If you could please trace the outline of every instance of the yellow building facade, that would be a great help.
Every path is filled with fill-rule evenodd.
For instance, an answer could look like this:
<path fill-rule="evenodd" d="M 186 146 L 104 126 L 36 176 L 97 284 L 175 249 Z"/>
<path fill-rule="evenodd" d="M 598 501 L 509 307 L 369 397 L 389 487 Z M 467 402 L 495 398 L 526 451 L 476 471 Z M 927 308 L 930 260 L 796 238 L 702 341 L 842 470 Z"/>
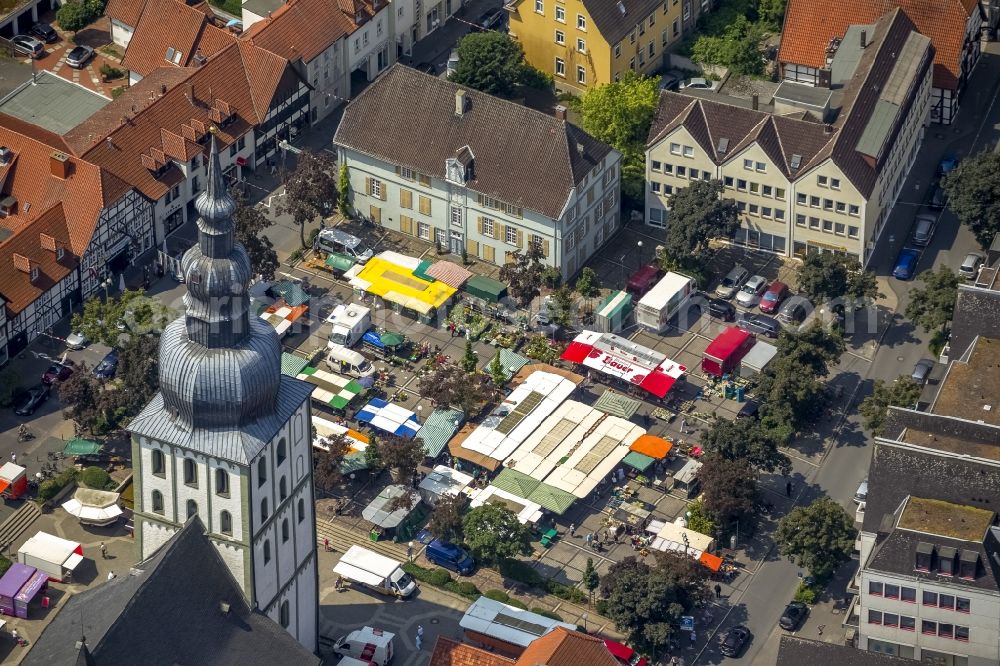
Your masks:
<path fill-rule="evenodd" d="M 682 38 L 681 0 L 517 0 L 508 6 L 510 13 L 509 29 L 512 37 L 521 43 L 528 63 L 553 77 L 557 89 L 582 94 L 592 87 L 606 84 L 619 78 L 629 69 L 648 75 L 669 65 L 669 49 Z"/>

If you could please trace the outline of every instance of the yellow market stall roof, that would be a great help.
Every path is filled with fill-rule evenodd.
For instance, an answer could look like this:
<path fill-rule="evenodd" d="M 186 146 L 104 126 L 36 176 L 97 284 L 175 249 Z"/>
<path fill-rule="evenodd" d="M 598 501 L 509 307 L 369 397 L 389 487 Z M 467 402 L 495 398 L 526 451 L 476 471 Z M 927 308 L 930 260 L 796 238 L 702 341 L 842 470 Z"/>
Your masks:
<path fill-rule="evenodd" d="M 392 255 L 388 253 L 382 253 L 372 258 L 350 280 L 351 286 L 380 297 L 387 301 L 423 314 L 427 314 L 444 305 L 457 291 L 441 281 L 429 281 L 416 275 L 413 269 L 405 265 L 391 261 Z"/>

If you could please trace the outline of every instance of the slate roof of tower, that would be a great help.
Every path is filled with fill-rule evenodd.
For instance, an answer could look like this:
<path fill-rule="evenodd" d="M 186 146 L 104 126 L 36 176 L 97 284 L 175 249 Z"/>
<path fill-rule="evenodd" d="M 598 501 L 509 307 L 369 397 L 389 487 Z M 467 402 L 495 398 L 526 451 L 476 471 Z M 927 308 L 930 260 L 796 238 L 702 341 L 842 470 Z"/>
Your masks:
<path fill-rule="evenodd" d="M 320 660 L 271 619 L 248 607 L 244 594 L 205 533 L 203 523 L 195 516 L 146 561 L 136 565 L 129 571 L 116 571 L 117 577 L 64 600 L 53 612 L 57 614 L 34 642 L 21 664 L 28 666 L 77 663 L 83 652 L 75 644 L 84 636 L 90 656 L 87 663 L 102 664 L 304 664 L 320 664 Z M 222 613 L 220 602 L 229 603 L 229 613 Z"/>
<path fill-rule="evenodd" d="M 466 184 L 469 189 L 513 205 L 535 210 L 551 218 L 559 217 L 573 188 L 613 150 L 572 124 L 515 103 L 460 86 L 396 63 L 348 104 L 334 138 L 334 143 L 396 165 L 406 166 L 424 174 L 444 179 L 445 161 L 467 145 L 475 156 L 475 179 Z M 467 108 L 462 116 L 455 115 L 456 93 L 465 90 Z M 406 122 L 399 122 L 404 109 Z"/>

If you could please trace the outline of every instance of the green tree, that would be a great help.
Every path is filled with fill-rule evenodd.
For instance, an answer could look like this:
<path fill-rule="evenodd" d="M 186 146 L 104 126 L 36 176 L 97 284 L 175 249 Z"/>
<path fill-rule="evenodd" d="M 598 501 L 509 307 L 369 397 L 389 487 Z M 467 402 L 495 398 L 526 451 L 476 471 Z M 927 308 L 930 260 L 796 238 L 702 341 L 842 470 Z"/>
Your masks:
<path fill-rule="evenodd" d="M 708 453 L 702 460 L 703 465 L 697 473 L 702 489 L 701 497 L 705 510 L 723 524 L 744 518 L 752 513 L 757 487 L 757 472 L 743 460 L 733 460 L 727 459 L 716 453 Z"/>
<path fill-rule="evenodd" d="M 703 35 L 698 37 L 692 47 L 691 57 L 694 61 L 704 65 L 717 65 L 725 67 L 740 75 L 759 76 L 763 74 L 765 65 L 762 56 L 762 47 L 766 36 L 762 24 L 751 22 L 746 16 L 740 15 L 727 27 L 721 36 Z"/>
<path fill-rule="evenodd" d="M 942 264 L 937 269 L 922 272 L 916 277 L 924 286 L 912 290 L 904 313 L 914 324 L 922 327 L 925 332 L 942 329 L 952 317 L 958 292 L 959 278 L 948 266 Z"/>
<path fill-rule="evenodd" d="M 687 515 L 687 528 L 705 535 L 714 535 L 718 527 L 714 519 L 706 510 L 702 501 L 698 500 L 688 504 Z"/>
<path fill-rule="evenodd" d="M 56 19 L 59 25 L 65 30 L 75 33 L 87 26 L 93 20 L 85 5 L 77 0 L 68 0 L 56 11 Z"/>
<path fill-rule="evenodd" d="M 89 433 L 95 433 L 98 418 L 102 413 L 100 408 L 102 387 L 100 380 L 95 377 L 85 363 L 81 363 L 72 375 L 57 385 L 57 393 L 60 401 L 65 408 L 63 413 L 64 417 L 74 422 L 80 432 Z"/>
<path fill-rule="evenodd" d="M 519 522 L 516 514 L 502 504 L 488 502 L 466 513 L 463 519 L 463 531 L 466 543 L 472 550 L 477 559 L 486 563 L 496 563 L 522 555 L 526 555 L 532 552 L 530 530 Z"/>
<path fill-rule="evenodd" d="M 572 323 L 573 317 L 574 300 L 573 291 L 569 286 L 564 284 L 554 292 L 552 300 L 549 308 L 549 316 L 552 322 L 557 325 L 564 328 L 570 327 Z"/>
<path fill-rule="evenodd" d="M 527 250 L 509 254 L 505 263 L 499 271 L 499 278 L 508 284 L 508 290 L 510 294 L 522 307 L 526 307 L 539 292 L 542 282 L 542 273 L 544 269 L 542 249 L 535 244 L 530 244 Z"/>
<path fill-rule="evenodd" d="M 769 29 L 776 30 L 780 30 L 782 26 L 787 4 L 787 0 L 759 0 L 758 5 L 758 13 L 760 20 L 766 24 Z"/>
<path fill-rule="evenodd" d="M 825 300 L 842 298 L 871 300 L 880 296 L 874 274 L 866 271 L 856 259 L 830 253 L 813 253 L 807 255 L 799 269 L 798 275 L 799 289 L 815 303 Z"/>
<path fill-rule="evenodd" d="M 578 293 L 585 298 L 593 298 L 600 295 L 601 285 L 599 278 L 594 270 L 590 266 L 586 266 L 582 269 L 574 287 Z"/>
<path fill-rule="evenodd" d="M 862 417 L 863 426 L 874 435 L 882 434 L 889 406 L 912 408 L 918 401 L 922 392 L 922 387 L 908 376 L 901 376 L 891 383 L 887 383 L 879 379 L 875 380 L 872 392 L 860 404 L 858 410 Z"/>
<path fill-rule="evenodd" d="M 600 577 L 597 571 L 592 558 L 588 557 L 582 577 L 582 582 L 588 593 L 588 601 L 593 604 L 593 599 L 594 591 L 600 586 Z"/>
<path fill-rule="evenodd" d="M 463 515 L 466 503 L 464 494 L 456 496 L 448 496 L 441 499 L 434 506 L 431 512 L 427 527 L 434 536 L 442 540 L 452 542 L 460 542 L 464 539 L 463 526 Z"/>
<path fill-rule="evenodd" d="M 709 597 L 704 568 L 691 558 L 670 553 L 656 553 L 654 567 L 631 556 L 613 564 L 600 581 L 600 587 L 607 615 L 621 632 L 627 635 L 629 644 L 640 652 L 652 656 L 654 662 L 665 653 L 670 638 L 679 631 L 680 617 L 689 614 L 696 605 L 707 601 Z"/>
<path fill-rule="evenodd" d="M 826 329 L 817 321 L 795 333 L 783 331 L 777 341 L 778 356 L 816 376 L 823 377 L 828 376 L 830 367 L 836 364 L 846 349 L 846 344 L 839 331 Z"/>
<path fill-rule="evenodd" d="M 797 506 L 779 521 L 774 537 L 779 546 L 780 552 L 808 570 L 813 576 L 823 579 L 832 574 L 839 565 L 849 560 L 853 551 L 856 534 L 853 518 L 834 500 L 825 496 L 817 499 L 807 506 Z"/>
<path fill-rule="evenodd" d="M 334 172 L 334 162 L 327 155 L 309 150 L 303 150 L 297 157 L 296 168 L 285 178 L 285 196 L 279 201 L 278 212 L 290 215 L 299 227 L 301 247 L 306 248 L 305 225 L 329 213 L 337 202 L 338 186 Z"/>
<path fill-rule="evenodd" d="M 466 414 L 476 414 L 483 404 L 491 400 L 496 392 L 496 387 L 492 385 L 490 377 L 481 372 L 468 372 L 459 364 L 448 362 L 434 366 L 429 373 L 420 377 L 418 384 L 421 394 L 432 397 L 436 404 L 453 406 L 459 408 Z"/>
<path fill-rule="evenodd" d="M 121 419 L 129 419 L 139 413 L 159 390 L 159 337 L 152 335 L 134 335 L 124 342 L 119 352 L 119 363 L 114 384 L 116 390 L 106 392 L 110 400 L 106 406 L 119 413 Z"/>
<path fill-rule="evenodd" d="M 8 407 L 12 405 L 20 384 L 20 375 L 11 367 L 0 369 L 0 407 Z"/>
<path fill-rule="evenodd" d="M 141 290 L 126 290 L 119 295 L 104 301 L 97 297 L 92 297 L 85 302 L 83 311 L 74 313 L 72 320 L 72 330 L 81 332 L 89 339 L 115 348 L 131 336 L 149 334 L 158 335 L 174 315 L 170 309 L 157 300 L 146 296 Z"/>
<path fill-rule="evenodd" d="M 709 429 L 702 434 L 700 443 L 707 452 L 715 453 L 728 460 L 740 461 L 759 470 L 770 472 L 777 470 L 784 474 L 791 472 L 791 460 L 778 449 L 779 441 L 775 434 L 767 429 L 756 419 L 745 419 L 729 420 L 716 418 Z"/>
<path fill-rule="evenodd" d="M 368 447 L 377 446 L 379 460 L 382 466 L 389 469 L 394 482 L 408 485 L 413 481 L 418 467 L 423 461 L 426 455 L 422 438 L 409 439 L 395 435 L 382 435 L 376 440 L 369 442 Z"/>
<path fill-rule="evenodd" d="M 669 199 L 671 211 L 664 241 L 664 250 L 669 257 L 676 260 L 693 255 L 700 256 L 708 246 L 709 240 L 722 237 L 731 237 L 739 229 L 739 216 L 736 201 L 719 197 L 724 189 L 722 181 L 716 180 L 706 181 L 698 180 L 685 187 L 677 190 Z"/>
<path fill-rule="evenodd" d="M 272 242 L 263 232 L 272 222 L 256 207 L 246 205 L 242 197 L 237 200 L 237 206 L 233 216 L 236 240 L 244 247 L 247 252 L 253 272 L 268 281 L 272 280 L 279 265 L 279 261 Z"/>
<path fill-rule="evenodd" d="M 83 469 L 79 477 L 82 483 L 89 488 L 100 490 L 107 490 L 115 485 L 107 471 L 99 467 L 91 466 Z"/>
<path fill-rule="evenodd" d="M 470 32 L 459 41 L 457 49 L 458 63 L 454 73 L 450 76 L 451 81 L 495 96 L 512 97 L 519 89 L 526 76 L 523 50 L 519 42 L 515 41 L 506 33 L 494 31 Z"/>
<path fill-rule="evenodd" d="M 461 360 L 461 368 L 467 373 L 473 373 L 477 372 L 478 362 L 478 358 L 473 347 L 471 340 L 467 339 L 465 344 L 465 348 L 463 356 Z"/>
<path fill-rule="evenodd" d="M 758 393 L 763 399 L 760 411 L 762 425 L 768 429 L 784 444 L 789 444 L 796 434 L 816 419 L 823 410 L 827 402 L 827 393 L 825 385 L 815 376 L 805 371 L 801 365 L 794 359 L 777 356 L 768 366 L 760 377 Z"/>
<path fill-rule="evenodd" d="M 1000 180 L 997 176 L 1000 171 L 1000 153 L 987 150 L 965 160 L 953 171 L 946 175 L 943 180 L 943 186 L 948 196 L 948 206 L 955 213 L 959 220 L 971 230 L 982 248 L 989 247 L 997 233 L 1000 233 Z"/>
<path fill-rule="evenodd" d="M 337 194 L 338 192 L 338 212 L 345 218 L 350 218 L 353 213 L 351 203 L 352 199 L 351 194 L 351 185 L 349 172 L 346 162 L 342 162 L 339 168 L 338 183 Z"/>
<path fill-rule="evenodd" d="M 500 351 L 498 350 L 491 361 L 487 368 L 488 373 L 491 379 L 496 386 L 499 387 L 503 386 L 507 380 L 506 371 L 501 361 L 500 355 Z"/>
<path fill-rule="evenodd" d="M 645 143 L 658 103 L 660 77 L 642 77 L 629 70 L 620 80 L 604 85 L 590 88 L 579 101 L 583 129 L 596 138 L 610 145 L 623 154 L 621 179 L 623 194 L 634 202 L 642 202 L 644 194 L 645 152 Z"/>
<path fill-rule="evenodd" d="M 334 435 L 323 440 L 325 448 L 313 447 L 314 481 L 317 488 L 331 493 L 343 481 L 343 474 L 341 468 L 344 459 L 351 450 L 350 441 L 345 435 Z M 313 437 L 316 435 L 314 426 Z"/>

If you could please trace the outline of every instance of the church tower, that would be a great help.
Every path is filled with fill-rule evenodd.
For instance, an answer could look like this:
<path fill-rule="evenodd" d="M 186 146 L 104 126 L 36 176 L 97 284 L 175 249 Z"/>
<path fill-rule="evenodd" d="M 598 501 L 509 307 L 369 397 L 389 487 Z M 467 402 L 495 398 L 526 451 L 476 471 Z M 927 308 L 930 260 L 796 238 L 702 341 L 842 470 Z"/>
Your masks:
<path fill-rule="evenodd" d="M 248 287 L 252 274 L 248 254 L 234 238 L 234 200 L 225 187 L 213 132 L 206 190 L 196 199 L 198 242 L 181 259 L 187 287 L 184 315 L 168 325 L 161 336 L 159 355 L 160 391 L 130 424 L 135 478 L 135 535 L 141 561 L 149 557 L 192 516 L 197 514 L 251 605 L 270 617 L 314 653 L 318 647 L 318 578 L 311 448 L 310 384 L 280 374 L 281 343 L 272 327 L 251 313 Z"/>

